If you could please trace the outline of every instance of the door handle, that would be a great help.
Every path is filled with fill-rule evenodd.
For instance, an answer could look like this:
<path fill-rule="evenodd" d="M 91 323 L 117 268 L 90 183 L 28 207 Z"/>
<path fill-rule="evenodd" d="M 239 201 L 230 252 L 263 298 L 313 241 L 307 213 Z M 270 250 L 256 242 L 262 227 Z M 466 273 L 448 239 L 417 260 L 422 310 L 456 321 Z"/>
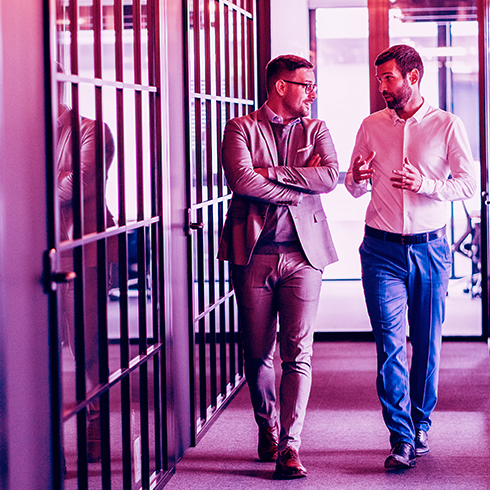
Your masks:
<path fill-rule="evenodd" d="M 484 200 L 484 204 L 488 206 L 489 205 L 490 205 L 489 195 L 488 192 L 482 190 L 481 195 Z"/>
<path fill-rule="evenodd" d="M 44 291 L 47 293 L 56 292 L 58 284 L 72 282 L 77 277 L 76 272 L 72 271 L 62 272 L 54 272 L 56 265 L 56 256 L 57 252 L 55 248 L 52 248 L 44 253 L 44 266 L 43 275 Z"/>
<path fill-rule="evenodd" d="M 204 223 L 201 221 L 193 221 L 192 216 L 192 209 L 188 207 L 187 212 L 187 227 L 186 232 L 187 236 L 190 236 L 192 230 L 202 230 L 204 227 Z"/>
<path fill-rule="evenodd" d="M 51 276 L 51 280 L 57 284 L 62 283 L 66 283 L 71 282 L 75 279 L 77 275 L 74 271 L 69 271 L 71 272 L 64 272 L 52 273 Z"/>

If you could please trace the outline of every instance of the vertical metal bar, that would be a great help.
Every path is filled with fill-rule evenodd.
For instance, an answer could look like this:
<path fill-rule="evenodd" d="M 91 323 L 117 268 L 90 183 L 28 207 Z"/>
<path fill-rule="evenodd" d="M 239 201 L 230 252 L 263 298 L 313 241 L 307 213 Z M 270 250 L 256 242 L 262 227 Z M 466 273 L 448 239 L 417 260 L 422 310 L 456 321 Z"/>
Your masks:
<path fill-rule="evenodd" d="M 236 374 L 236 334 L 236 328 L 234 320 L 235 316 L 234 307 L 235 309 L 235 302 L 230 300 L 229 305 L 229 320 L 230 324 L 229 335 L 229 361 L 230 381 L 233 387 L 234 383 Z"/>
<path fill-rule="evenodd" d="M 139 336 L 139 354 L 145 354 L 147 347 L 146 286 L 146 227 L 141 227 L 136 230 L 138 257 L 138 314 Z M 149 459 L 148 448 L 149 444 L 148 423 L 148 367 L 146 363 L 141 366 L 139 373 L 140 399 L 141 445 L 141 465 L 142 485 L 145 489 L 149 488 Z M 138 220 L 143 220 L 145 216 L 144 202 L 145 202 L 143 146 L 142 91 L 136 90 L 135 95 L 136 158 L 137 190 L 137 214 Z M 133 0 L 134 64 L 134 77 L 136 85 L 142 83 L 142 75 L 141 30 L 142 26 L 141 17 L 141 0 Z"/>
<path fill-rule="evenodd" d="M 195 181 L 196 191 L 196 199 L 197 203 L 202 203 L 203 199 L 203 175 L 202 168 L 203 164 L 202 139 L 202 113 L 204 105 L 200 98 L 196 97 L 195 100 L 195 167 L 196 175 Z M 198 329 L 199 333 L 198 338 L 199 343 L 198 349 L 200 404 L 200 419 L 206 420 L 207 405 L 206 404 L 207 395 L 206 384 L 206 355 L 205 351 L 206 343 L 206 332 L 204 318 L 198 321 Z M 203 229 L 200 229 L 195 232 L 195 238 L 197 257 L 196 265 L 197 269 L 198 297 L 198 308 L 199 312 L 204 311 L 205 305 L 204 248 L 204 236 Z M 196 212 L 198 222 L 203 222 L 203 211 L 200 206 Z"/>
<path fill-rule="evenodd" d="M 218 337 L 220 357 L 220 378 L 219 391 L 226 398 L 227 374 L 226 351 L 226 326 L 225 303 L 221 303 L 219 307 L 219 330 Z M 217 174 L 217 191 L 218 197 L 224 196 L 224 184 L 221 154 L 221 140 L 223 132 L 222 111 L 222 104 L 219 99 L 216 104 L 216 125 L 218 138 L 217 147 L 217 159 L 218 163 Z M 220 20 L 221 20 L 222 9 L 220 4 L 220 8 L 216 9 L 215 21 L 216 39 L 216 76 L 218 91 L 218 96 L 221 95 L 222 79 L 222 72 L 221 67 L 222 63 L 221 50 L 223 39 L 222 33 L 223 25 Z M 221 299 L 225 294 L 225 265 L 224 261 L 219 261 L 218 266 L 218 294 Z M 217 219 L 218 227 L 217 232 L 220 237 L 223 229 L 225 214 L 223 201 L 219 201 L 217 205 Z"/>
<path fill-rule="evenodd" d="M 239 65 L 238 54 L 239 50 L 238 41 L 238 16 L 237 11 L 233 8 L 232 15 L 232 27 L 231 31 L 233 32 L 232 54 L 233 58 L 233 89 L 232 96 L 236 98 L 240 98 L 239 87 Z"/>
<path fill-rule="evenodd" d="M 439 108 L 448 111 L 448 102 L 451 98 L 448 89 L 448 71 L 447 56 L 438 56 L 438 78 L 439 100 Z M 450 46 L 449 31 L 450 27 L 449 23 L 445 22 L 437 24 L 437 43 L 438 47 L 445 47 Z M 450 202 L 450 243 L 454 245 L 455 239 L 454 210 L 454 203 Z M 451 279 L 456 277 L 455 273 L 454 252 L 452 252 Z"/>
<path fill-rule="evenodd" d="M 184 37 L 184 52 L 188 60 L 184 65 L 184 75 L 187 82 L 185 102 L 185 107 L 187 116 L 185 136 L 188 160 L 186 184 L 187 206 L 187 212 L 191 215 L 193 200 L 192 196 L 193 188 L 192 155 L 192 148 L 191 148 L 193 125 L 193 114 L 192 93 L 196 84 L 192 84 L 192 64 L 195 60 L 191 53 L 191 47 L 195 38 L 194 31 L 196 28 L 193 9 L 194 4 L 194 0 L 186 0 L 183 4 L 183 11 L 185 23 L 186 33 Z M 191 390 L 190 397 L 191 429 L 191 445 L 196 445 L 197 436 L 197 400 L 195 387 L 197 382 L 195 344 L 196 338 L 194 316 L 194 270 L 193 266 L 194 246 L 194 233 L 188 231 L 189 236 L 187 249 L 188 263 L 188 276 L 189 284 L 188 291 L 189 313 L 189 357 L 190 361 L 189 380 Z"/>
<path fill-rule="evenodd" d="M 77 275 L 75 282 L 75 339 L 76 391 L 76 400 L 81 401 L 85 400 L 86 395 L 85 374 L 85 353 L 83 291 L 83 251 L 81 246 L 74 248 L 74 268 Z M 73 211 L 73 238 L 81 238 L 83 234 L 83 196 L 81 180 L 80 147 L 79 104 L 78 86 L 72 82 L 72 140 L 73 146 L 72 150 L 73 166 L 73 197 L 72 201 Z M 78 485 L 80 490 L 88 489 L 87 443 L 86 424 L 86 408 L 77 413 L 77 441 L 78 463 Z M 71 43 L 71 73 L 78 75 L 78 1 L 74 0 L 69 7 Z"/>
<path fill-rule="evenodd" d="M 256 109 L 258 100 L 258 92 L 257 85 L 258 87 L 257 74 L 257 65 L 258 55 L 255 54 L 258 52 L 257 45 L 258 47 L 257 38 L 257 24 L 258 26 L 256 0 L 249 0 L 250 11 L 252 14 L 252 18 L 250 24 L 251 33 L 250 38 L 251 47 L 250 50 L 250 56 L 252 60 L 251 75 L 252 78 L 251 83 L 251 93 L 249 98 L 253 101 L 253 108 Z M 262 75 L 262 79 L 264 78 Z"/>
<path fill-rule="evenodd" d="M 270 30 L 271 20 L 271 13 L 270 0 L 259 0 L 256 5 L 257 7 L 256 22 L 257 38 L 256 42 L 257 52 L 257 72 L 264 73 L 267 62 L 271 59 L 271 34 Z M 267 100 L 267 93 L 263 75 L 261 77 L 258 84 L 257 101 L 260 106 Z"/>
<path fill-rule="evenodd" d="M 231 97 L 230 76 L 231 72 L 230 59 L 230 49 L 228 40 L 230 35 L 230 29 L 229 25 L 230 13 L 229 9 L 226 4 L 224 7 L 224 37 L 225 41 L 224 46 L 225 70 L 224 76 L 225 86 L 225 97 Z"/>
<path fill-rule="evenodd" d="M 218 9 L 216 9 L 216 16 L 215 27 L 216 31 L 217 75 L 217 85 L 219 89 L 218 95 L 226 97 L 229 92 L 229 78 L 227 75 L 227 66 L 229 66 L 228 51 L 227 25 L 228 19 L 228 7 L 220 0 Z M 227 335 L 226 302 L 222 302 L 219 308 L 219 332 L 220 354 L 220 391 L 225 398 L 227 391 L 228 364 L 227 361 Z M 217 101 L 217 133 L 219 138 L 217 151 L 218 155 L 218 196 L 224 196 L 225 186 L 223 175 L 221 152 L 221 141 L 223 133 L 223 125 L 224 123 L 222 119 L 223 107 L 227 108 L 227 104 Z M 224 261 L 219 261 L 219 293 L 220 297 L 224 296 L 226 292 L 226 280 L 225 273 L 227 267 Z M 221 237 L 225 216 L 224 205 L 221 200 L 218 204 L 218 233 Z"/>
<path fill-rule="evenodd" d="M 214 260 L 217 238 L 223 227 L 225 211 L 225 202 L 221 199 L 227 191 L 222 173 L 220 149 L 224 120 L 245 113 L 254 106 L 248 97 L 253 97 L 255 93 L 255 3 L 242 0 L 235 2 L 220 0 L 188 0 L 186 12 L 192 12 L 187 19 L 187 47 L 193 45 L 194 58 L 187 49 L 188 59 L 187 70 L 193 69 L 192 85 L 189 89 L 188 119 L 190 128 L 188 145 L 190 157 L 188 188 L 189 213 L 193 220 L 204 224 L 207 236 L 200 227 L 190 234 L 189 247 L 189 258 L 190 302 L 197 307 L 190 316 L 192 325 L 190 352 L 195 360 L 193 373 L 200 379 L 190 378 L 199 397 L 196 432 L 203 428 L 218 405 L 218 390 L 225 399 L 228 393 L 227 372 L 233 385 L 240 379 L 240 373 L 236 372 L 239 336 L 235 329 L 236 322 L 233 298 L 229 298 L 219 306 L 215 305 L 218 296 L 222 297 L 230 292 L 229 265 Z M 253 9 L 253 13 L 243 12 L 246 7 Z M 237 100 L 221 100 L 226 97 Z"/>
<path fill-rule="evenodd" d="M 241 47 L 241 57 L 242 63 L 240 64 L 241 76 L 241 85 L 240 96 L 242 99 L 246 99 L 248 94 L 247 85 L 247 74 L 249 70 L 249 62 L 247 54 L 247 20 L 246 16 L 242 12 L 239 15 L 240 43 Z"/>
<path fill-rule="evenodd" d="M 233 322 L 237 329 L 236 334 L 237 355 L 238 361 L 237 372 L 236 370 L 237 375 L 242 376 L 244 375 L 244 361 L 242 353 L 242 340 L 241 333 L 239 328 L 238 319 L 238 312 L 237 312 L 235 316 L 237 320 Z"/>
<path fill-rule="evenodd" d="M 448 107 L 448 75 L 447 56 L 440 56 L 438 59 L 438 66 L 439 64 L 438 73 L 439 99 L 439 107 L 444 110 L 450 110 Z M 437 24 L 437 41 L 438 47 L 446 47 L 450 45 L 449 38 L 449 24 L 447 23 Z"/>
<path fill-rule="evenodd" d="M 128 294 L 127 279 L 128 275 L 127 264 L 127 239 L 126 234 L 119 234 L 119 284 L 120 296 L 119 300 L 120 304 L 120 345 L 121 369 L 124 370 L 129 367 L 129 359 L 130 355 L 129 346 L 128 298 Z M 132 457 L 131 436 L 131 407 L 130 376 L 124 376 L 121 381 L 121 420 L 122 442 L 122 453 L 123 483 L 124 490 L 131 490 L 132 481 L 131 466 Z"/>
<path fill-rule="evenodd" d="M 141 90 L 135 90 L 135 110 L 136 154 L 137 215 L 137 220 L 143 220 L 145 215 L 144 204 L 144 188 L 143 165 L 143 138 L 142 115 L 142 95 Z M 134 50 L 134 78 L 136 84 L 141 84 L 142 77 L 141 50 L 141 11 L 140 0 L 134 0 L 133 7 L 133 28 Z"/>
<path fill-rule="evenodd" d="M 151 264 L 152 272 L 153 322 L 153 340 L 155 344 L 161 341 L 161 326 L 160 324 L 161 318 L 159 314 L 159 294 L 161 283 L 159 274 L 160 272 L 160 252 L 159 227 L 156 223 L 151 226 L 152 244 L 152 260 Z M 160 367 L 160 355 L 155 355 L 153 359 L 153 391 L 154 401 L 153 408 L 154 412 L 155 450 L 155 460 L 157 472 L 162 469 L 162 447 L 166 435 L 161 431 L 163 409 L 161 403 L 164 398 L 160 399 L 161 372 Z"/>
<path fill-rule="evenodd" d="M 109 372 L 108 337 L 107 326 L 107 271 L 106 267 L 107 259 L 105 238 L 97 241 L 97 284 L 98 322 L 99 382 L 104 385 L 108 382 Z M 106 173 L 106 139 L 102 105 L 102 87 L 95 86 L 96 138 L 96 198 L 97 232 L 105 231 L 106 227 L 105 191 Z M 110 429 L 109 425 L 110 417 L 109 391 L 107 391 L 100 396 L 100 419 L 102 478 L 102 488 L 111 489 L 111 470 Z M 93 9 L 94 55 L 94 72 L 95 78 L 102 79 L 102 7 L 101 0 L 94 0 Z"/>
<path fill-rule="evenodd" d="M 203 317 L 198 321 L 199 341 L 198 349 L 199 357 L 199 382 L 200 400 L 199 398 L 200 406 L 200 421 L 205 422 L 207 418 L 207 397 L 206 374 L 206 327 L 205 318 Z"/>
<path fill-rule="evenodd" d="M 139 227 L 136 231 L 137 236 L 138 266 L 138 314 L 139 336 L 139 354 L 142 355 L 146 354 L 147 346 L 147 331 L 146 302 L 146 227 Z M 139 379 L 140 387 L 140 409 L 141 431 L 141 444 L 142 484 L 145 489 L 149 488 L 149 463 L 148 448 L 149 444 L 148 429 L 148 368 L 146 362 L 141 366 Z"/>
<path fill-rule="evenodd" d="M 49 250 L 56 248 L 59 241 L 57 225 L 59 219 L 56 202 L 57 174 L 55 126 L 56 122 L 54 117 L 58 109 L 58 101 L 52 97 L 57 94 L 56 77 L 57 70 L 54 66 L 54 34 L 56 27 L 55 5 L 53 1 L 44 2 L 43 16 L 45 25 L 49 26 L 44 35 L 44 51 L 50 55 L 45 64 L 46 96 L 46 105 L 47 153 L 46 157 L 47 167 L 47 245 Z M 52 291 L 49 295 L 48 311 L 49 319 L 49 352 L 50 382 L 52 449 L 52 482 L 54 488 L 62 488 L 64 465 L 62 428 L 61 417 L 62 401 L 60 337 L 57 313 L 58 309 L 56 292 Z M 2 403 L 0 403 L 0 433 L 5 434 L 5 428 L 2 424 L 6 419 L 6 414 Z M 7 472 L 7 462 L 3 460 L 0 464 L 0 471 L 2 475 Z M 4 362 L 0 361 L 0 366 Z"/>
<path fill-rule="evenodd" d="M 120 226 L 124 226 L 127 222 L 126 215 L 126 203 L 125 194 L 126 182 L 125 175 L 124 124 L 124 96 L 123 89 L 116 88 L 116 107 L 117 129 L 117 150 L 118 160 L 117 164 L 118 170 L 118 221 Z M 123 24 L 124 20 L 122 0 L 115 0 L 114 5 L 115 41 L 115 68 L 116 80 L 120 82 L 124 82 L 124 65 Z"/>
<path fill-rule="evenodd" d="M 158 94 L 150 93 L 149 98 L 150 130 L 150 156 L 151 178 L 151 216 L 161 216 L 161 196 L 160 191 L 162 187 L 161 176 L 161 144 L 160 135 L 161 131 L 159 98 Z M 160 245 L 161 241 L 159 234 L 161 227 L 154 223 L 151 227 L 151 242 L 152 300 L 153 340 L 156 344 L 161 341 L 161 321 L 165 316 L 161 316 L 160 307 L 163 303 L 162 288 L 163 281 L 160 275 L 162 269 L 161 265 L 163 258 Z M 162 416 L 163 408 L 160 388 L 161 382 L 160 355 L 156 355 L 153 359 L 154 432 L 155 456 L 156 469 L 158 473 L 162 468 L 162 446 L 166 438 L 162 430 Z M 159 48 L 158 23 L 157 8 L 153 0 L 148 0 L 147 9 L 148 50 L 149 68 L 149 85 L 157 86 L 158 90 L 159 70 L 158 57 L 156 53 Z"/>
<path fill-rule="evenodd" d="M 233 24 L 231 30 L 233 33 L 232 55 L 233 59 L 233 79 L 234 85 L 233 90 L 235 97 L 239 97 L 239 92 L 238 88 L 239 80 L 238 57 L 238 50 L 239 48 L 238 43 L 239 39 L 238 32 L 238 15 L 236 10 L 233 10 L 232 14 Z M 234 380 L 236 371 L 236 350 L 235 333 L 230 324 L 230 372 L 232 384 L 234 384 Z M 241 111 L 237 103 L 233 104 L 235 108 L 232 117 L 241 115 Z"/>
<path fill-rule="evenodd" d="M 318 72 L 317 65 L 317 43 L 316 20 L 316 9 L 309 9 L 309 33 L 310 49 L 311 57 L 310 61 L 314 64 L 314 69 L 316 79 Z M 311 118 L 318 118 L 318 102 L 316 98 L 311 107 Z"/>
<path fill-rule="evenodd" d="M 162 125 L 161 116 L 162 112 L 161 101 L 161 80 L 160 47 L 161 43 L 160 36 L 160 2 L 151 0 L 152 6 L 154 39 L 152 43 L 154 52 L 151 57 L 154 62 L 154 79 L 152 83 L 159 89 L 155 97 L 155 126 L 154 131 L 156 154 L 156 194 L 155 198 L 158 204 L 156 209 L 157 215 L 162 216 L 163 210 L 162 206 L 163 200 L 162 192 L 163 182 L 162 167 L 163 163 L 162 146 Z M 159 365 L 155 366 L 155 372 L 159 372 L 159 382 L 156 386 L 155 393 L 155 399 L 159 401 L 156 406 L 160 407 L 160 417 L 157 425 L 157 419 L 155 423 L 161 432 L 155 435 L 158 441 L 159 454 L 157 458 L 159 465 L 157 469 L 168 470 L 168 441 L 166 383 L 166 349 L 163 348 L 159 357 Z M 166 329 L 165 320 L 166 316 L 165 299 L 164 260 L 163 229 L 163 224 L 161 220 L 156 227 L 157 239 L 155 259 L 158 265 L 159 317 L 159 331 L 158 338 L 161 343 L 166 343 Z M 159 386 L 159 395 L 156 393 Z"/>
<path fill-rule="evenodd" d="M 205 113 L 206 127 L 205 131 L 206 141 L 206 159 L 202 164 L 206 166 L 206 177 L 207 199 L 211 201 L 214 196 L 214 187 L 213 182 L 214 178 L 213 165 L 212 166 L 214 148 L 212 135 L 213 121 L 211 101 L 206 98 L 205 105 Z M 205 81 L 205 91 L 206 95 L 211 95 L 212 91 L 211 80 L 212 82 L 211 49 L 211 18 L 210 13 L 211 3 L 215 0 L 206 0 L 204 6 L 204 47 L 205 71 L 204 75 Z M 208 280 L 207 285 L 208 291 L 208 300 L 210 305 L 214 304 L 215 300 L 214 241 L 214 233 L 213 206 L 211 203 L 208 207 L 207 225 L 208 267 Z M 212 311 L 209 320 L 209 334 L 208 338 L 209 346 L 209 366 L 210 388 L 210 401 L 213 406 L 217 406 L 217 391 L 216 384 L 217 380 L 216 351 L 216 324 L 214 311 Z"/>
<path fill-rule="evenodd" d="M 214 19 L 215 45 L 214 44 L 216 67 L 215 65 L 216 75 L 216 94 L 219 98 L 222 94 L 222 55 L 221 55 L 223 39 L 221 29 L 222 31 L 222 24 L 221 20 L 222 12 L 222 1 L 218 0 L 215 0 Z M 218 132 L 219 137 L 222 135 Z"/>
<path fill-rule="evenodd" d="M 127 236 L 124 232 L 118 235 L 118 271 L 120 330 L 120 366 L 122 370 L 128 369 L 130 360 L 128 294 L 128 255 Z M 131 490 L 132 482 L 131 464 L 132 460 L 131 433 L 131 421 L 130 376 L 124 376 L 121 381 L 121 415 L 123 490 Z M 126 204 L 125 191 L 126 187 L 125 170 L 124 131 L 124 96 L 123 89 L 117 88 L 116 93 L 117 147 L 118 189 L 118 221 L 120 226 L 126 225 Z M 115 57 L 115 67 L 116 81 L 124 82 L 123 56 L 123 39 L 124 17 L 122 0 L 114 0 Z"/>
<path fill-rule="evenodd" d="M 232 309 L 234 301 L 234 297 L 228 301 L 226 306 L 228 310 L 228 330 L 224 330 L 226 357 L 226 361 L 228 369 L 224 371 L 227 372 L 226 382 L 232 384 L 234 379 L 234 364 L 233 360 L 234 342 L 234 326 L 232 313 Z M 231 103 L 227 102 L 225 104 L 225 122 L 232 117 Z M 225 77 L 229 80 L 229 61 L 229 53 L 225 54 L 226 58 L 226 64 Z M 230 272 L 231 264 L 226 265 L 228 272 L 227 278 L 229 282 L 229 289 L 231 290 L 232 286 L 230 281 L 231 279 Z M 225 52 L 228 48 L 229 43 L 225 43 Z M 228 28 L 225 22 L 225 31 L 227 34 Z M 227 15 L 224 20 L 228 19 Z"/>
<path fill-rule="evenodd" d="M 201 58 L 200 33 L 201 29 L 200 14 L 200 0 L 193 0 L 193 11 L 192 9 L 193 16 L 192 21 L 193 25 L 194 45 L 194 87 L 193 89 L 195 93 L 200 93 L 201 89 Z"/>
<path fill-rule="evenodd" d="M 141 453 L 142 459 L 141 464 L 142 486 L 144 490 L 149 490 L 150 486 L 149 457 L 149 436 L 148 395 L 149 392 L 148 387 L 148 362 L 146 362 L 141 365 L 140 370 L 140 409 L 141 431 Z"/>
<path fill-rule="evenodd" d="M 206 366 L 206 328 L 205 319 L 201 318 L 198 322 L 198 350 L 200 403 L 200 419 L 205 421 L 207 412 L 207 390 L 206 381 L 207 377 Z M 203 312 L 205 307 L 204 260 L 204 243 L 203 230 L 199 229 L 195 234 L 197 243 L 197 272 L 198 294 L 198 308 L 199 312 Z M 201 207 L 197 214 L 199 222 L 203 222 L 203 212 Z"/>
<path fill-rule="evenodd" d="M 253 88 L 254 74 L 254 50 L 254 40 L 253 19 L 246 17 L 245 20 L 246 49 L 247 69 L 245 70 L 246 82 L 246 87 L 244 95 L 244 99 L 253 100 L 253 96 L 254 92 Z"/>
<path fill-rule="evenodd" d="M 213 308 L 210 313 L 209 326 L 210 324 L 209 340 L 210 354 L 209 358 L 210 368 L 210 394 L 211 404 L 216 407 L 217 405 L 217 365 L 216 334 L 216 312 Z M 216 300 L 215 287 L 215 259 L 216 253 L 214 249 L 214 206 L 212 203 L 208 208 L 208 276 L 209 298 L 209 304 L 214 305 Z M 208 172 L 213 175 L 208 168 Z"/>
<path fill-rule="evenodd" d="M 73 189 L 73 200 L 72 198 L 74 228 L 73 233 L 73 238 L 81 238 L 83 235 L 83 208 L 82 204 L 83 200 L 81 180 L 80 149 L 80 134 L 79 111 L 79 106 L 78 85 L 74 83 L 71 84 L 72 92 L 72 123 L 73 165 L 73 172 L 74 176 Z M 70 15 L 71 53 L 71 73 L 78 76 L 78 2 L 75 0 L 70 5 Z"/>
<path fill-rule="evenodd" d="M 482 295 L 482 339 L 489 341 L 490 337 L 490 288 L 489 284 L 490 268 L 490 259 L 489 252 L 490 248 L 489 199 L 490 190 L 489 179 L 489 168 L 488 153 L 490 149 L 490 97 L 490 79 L 489 75 L 490 61 L 490 0 L 478 0 L 479 44 L 479 70 L 480 144 L 481 186 L 481 273 Z"/>
<path fill-rule="evenodd" d="M 142 64 L 141 41 L 141 0 L 133 0 L 133 11 L 132 9 L 133 17 L 133 35 L 134 43 L 133 47 L 134 63 L 134 79 L 136 84 L 141 84 L 142 76 Z"/>
<path fill-rule="evenodd" d="M 215 0 L 205 0 L 203 12 L 203 20 L 204 40 L 202 48 L 203 55 L 204 61 L 204 68 L 205 94 L 211 94 L 211 48 L 210 31 L 211 27 L 210 22 L 210 14 L 211 2 Z"/>

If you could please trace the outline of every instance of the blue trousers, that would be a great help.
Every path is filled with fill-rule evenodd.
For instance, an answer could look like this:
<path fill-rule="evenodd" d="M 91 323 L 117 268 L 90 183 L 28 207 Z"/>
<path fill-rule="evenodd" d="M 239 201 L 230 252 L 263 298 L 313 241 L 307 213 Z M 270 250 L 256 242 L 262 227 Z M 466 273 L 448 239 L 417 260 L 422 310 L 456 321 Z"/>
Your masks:
<path fill-rule="evenodd" d="M 301 437 L 311 385 L 311 363 L 314 329 L 322 281 L 322 271 L 313 268 L 300 252 L 272 255 L 253 255 L 250 264 L 246 266 L 233 266 L 233 282 L 238 306 L 244 353 L 246 379 L 249 387 L 256 422 L 260 428 L 279 425 L 280 427 L 279 452 L 289 446 L 299 450 Z M 276 344 L 278 318 L 279 322 L 279 343 L 282 368 L 280 387 L 280 424 L 278 418 L 276 407 L 275 374 L 273 361 Z"/>
<path fill-rule="evenodd" d="M 384 420 L 390 432 L 390 441 L 392 446 L 399 441 L 414 444 L 415 430 L 420 429 L 427 431 L 431 424 L 430 415 L 436 406 L 442 332 L 445 310 L 445 300 L 449 280 L 451 260 L 450 250 L 445 236 L 423 244 L 407 245 L 385 241 L 365 236 L 360 249 L 363 286 L 367 308 L 375 338 L 378 358 L 377 389 L 382 408 Z M 406 338 L 406 321 L 408 317 L 409 333 L 412 349 L 412 360 L 410 369 L 407 361 Z"/>

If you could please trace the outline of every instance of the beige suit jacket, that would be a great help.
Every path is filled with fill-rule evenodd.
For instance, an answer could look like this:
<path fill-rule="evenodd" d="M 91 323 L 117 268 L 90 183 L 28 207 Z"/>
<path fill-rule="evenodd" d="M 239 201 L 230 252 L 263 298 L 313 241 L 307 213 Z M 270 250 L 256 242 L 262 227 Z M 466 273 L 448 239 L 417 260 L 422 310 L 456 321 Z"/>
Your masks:
<path fill-rule="evenodd" d="M 66 108 L 59 120 L 59 129 L 57 151 L 58 190 L 60 209 L 60 241 L 70 240 L 74 238 L 73 233 L 73 186 L 74 182 L 73 165 L 73 132 L 72 121 L 73 113 L 71 109 Z M 96 121 L 80 116 L 79 120 L 80 142 L 80 167 L 83 189 L 83 230 L 86 235 L 97 231 L 97 219 L 96 178 L 97 154 Z M 105 141 L 106 178 L 115 153 L 113 137 L 108 126 L 104 123 Z M 95 266 L 97 262 L 97 253 L 95 243 L 91 243 L 85 247 L 85 266 Z M 117 244 L 114 240 L 110 240 L 109 255 L 108 261 L 117 262 Z M 106 227 L 114 226 L 114 219 L 106 205 Z"/>
<path fill-rule="evenodd" d="M 320 194 L 331 192 L 337 185 L 339 172 L 336 152 L 329 132 L 324 122 L 316 119 L 302 118 L 292 129 L 285 166 L 279 166 L 275 138 L 264 107 L 248 115 L 231 119 L 226 125 L 222 147 L 222 163 L 229 186 L 233 193 L 221 238 L 218 258 L 239 265 L 248 265 L 258 239 L 264 227 L 267 210 L 270 204 L 288 206 L 300 243 L 307 258 L 312 267 L 322 270 L 327 265 L 338 260 L 321 200 Z M 321 167 L 306 167 L 308 161 L 315 154 L 321 155 Z M 268 169 L 268 179 L 253 170 L 259 167 Z"/>

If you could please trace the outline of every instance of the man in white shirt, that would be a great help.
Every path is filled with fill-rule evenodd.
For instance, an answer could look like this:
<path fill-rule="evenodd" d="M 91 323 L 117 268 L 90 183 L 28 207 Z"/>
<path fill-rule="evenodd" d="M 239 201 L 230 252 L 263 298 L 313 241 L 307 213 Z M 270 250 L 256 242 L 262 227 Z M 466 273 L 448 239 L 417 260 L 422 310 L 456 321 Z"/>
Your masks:
<path fill-rule="evenodd" d="M 385 422 L 390 432 L 391 453 L 384 462 L 387 469 L 409 468 L 415 466 L 415 457 L 425 455 L 429 450 L 427 433 L 431 424 L 430 416 L 436 404 L 440 354 L 445 301 L 450 272 L 451 256 L 445 230 L 447 201 L 469 199 L 476 191 L 475 169 L 467 136 L 461 120 L 457 116 L 431 106 L 421 97 L 420 86 L 424 68 L 420 55 L 409 45 L 396 45 L 382 52 L 375 61 L 380 88 L 388 107 L 367 117 L 359 129 L 345 185 L 354 198 L 368 192 L 368 181 L 372 184 L 371 199 L 366 212 L 364 240 L 360 248 L 364 294 L 377 346 L 378 366 L 377 387 Z M 413 355 L 411 369 L 408 368 L 406 350 L 406 324 L 407 311 Z"/>

